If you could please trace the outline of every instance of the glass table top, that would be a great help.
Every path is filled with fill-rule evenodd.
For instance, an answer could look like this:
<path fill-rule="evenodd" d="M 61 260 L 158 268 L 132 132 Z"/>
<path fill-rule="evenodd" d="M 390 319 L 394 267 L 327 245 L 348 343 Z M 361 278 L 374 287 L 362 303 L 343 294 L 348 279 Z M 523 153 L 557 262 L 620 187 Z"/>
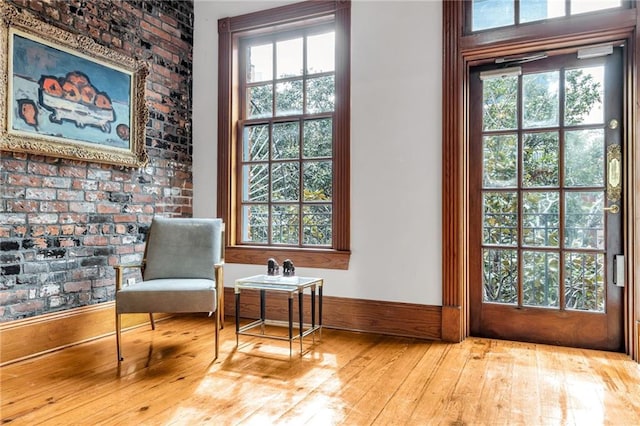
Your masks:
<path fill-rule="evenodd" d="M 284 276 L 280 275 L 272 276 L 262 274 L 235 280 L 235 289 L 262 289 L 288 291 L 295 291 L 314 285 L 322 285 L 323 278 L 291 276 Z"/>

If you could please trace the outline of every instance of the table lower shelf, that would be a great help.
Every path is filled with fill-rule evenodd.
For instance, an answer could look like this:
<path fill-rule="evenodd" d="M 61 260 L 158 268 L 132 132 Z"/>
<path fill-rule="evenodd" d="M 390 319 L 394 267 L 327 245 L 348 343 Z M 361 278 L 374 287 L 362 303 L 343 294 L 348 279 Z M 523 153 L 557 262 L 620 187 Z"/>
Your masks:
<path fill-rule="evenodd" d="M 290 325 L 287 321 L 265 320 L 258 319 L 239 327 L 236 333 L 236 348 L 239 343 L 239 336 L 246 336 L 276 340 L 289 341 L 290 351 L 290 357 L 292 354 L 292 344 L 294 340 L 299 339 L 300 341 L 300 357 L 303 353 L 303 338 L 311 334 L 313 338 L 313 343 L 315 343 L 316 332 L 319 332 L 319 337 L 321 339 L 322 325 L 315 325 L 303 323 L 302 327 L 303 329 L 301 334 L 299 324 L 292 327 L 293 334 L 290 336 L 271 334 L 266 333 L 265 328 L 266 326 L 277 327 L 288 329 Z M 250 331 L 259 327 L 261 328 L 260 332 L 256 332 Z"/>

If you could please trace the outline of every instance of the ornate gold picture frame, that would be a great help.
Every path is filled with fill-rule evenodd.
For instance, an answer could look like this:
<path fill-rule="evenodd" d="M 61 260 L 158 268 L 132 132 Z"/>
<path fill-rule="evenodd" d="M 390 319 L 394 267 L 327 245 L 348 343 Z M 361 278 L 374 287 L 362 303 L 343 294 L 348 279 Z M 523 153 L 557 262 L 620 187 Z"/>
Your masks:
<path fill-rule="evenodd" d="M 3 101 L 0 108 L 0 150 L 24 152 L 56 157 L 76 159 L 132 167 L 143 167 L 148 161 L 145 145 L 145 129 L 148 118 L 148 110 L 145 103 L 145 82 L 148 72 L 145 64 L 96 43 L 89 37 L 70 33 L 41 21 L 25 11 L 20 12 L 12 6 L 2 5 L 0 11 L 1 15 L 0 38 L 3 45 L 0 51 L 0 67 L 4 76 L 0 78 L 0 97 Z"/>

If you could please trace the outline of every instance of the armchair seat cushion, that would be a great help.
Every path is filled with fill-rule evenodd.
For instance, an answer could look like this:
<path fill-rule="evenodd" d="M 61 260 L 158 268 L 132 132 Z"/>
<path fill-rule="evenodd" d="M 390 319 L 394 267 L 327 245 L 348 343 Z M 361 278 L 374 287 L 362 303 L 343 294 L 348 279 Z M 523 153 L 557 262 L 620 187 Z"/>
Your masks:
<path fill-rule="evenodd" d="M 216 284 L 215 280 L 194 278 L 164 278 L 144 281 L 125 287 L 116 293 L 116 313 L 148 313 L 213 312 L 217 311 L 217 303 Z"/>

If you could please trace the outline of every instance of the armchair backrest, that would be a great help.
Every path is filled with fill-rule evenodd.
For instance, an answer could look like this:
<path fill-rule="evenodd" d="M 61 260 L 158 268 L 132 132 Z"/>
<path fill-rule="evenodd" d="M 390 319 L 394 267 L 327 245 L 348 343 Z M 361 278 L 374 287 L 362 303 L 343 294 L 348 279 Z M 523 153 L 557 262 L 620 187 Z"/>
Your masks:
<path fill-rule="evenodd" d="M 214 279 L 214 265 L 221 262 L 223 254 L 222 245 L 224 226 L 221 219 L 169 218 L 154 217 L 149 231 L 145 253 L 146 262 L 143 277 L 144 281 L 165 278 L 195 278 Z"/>

